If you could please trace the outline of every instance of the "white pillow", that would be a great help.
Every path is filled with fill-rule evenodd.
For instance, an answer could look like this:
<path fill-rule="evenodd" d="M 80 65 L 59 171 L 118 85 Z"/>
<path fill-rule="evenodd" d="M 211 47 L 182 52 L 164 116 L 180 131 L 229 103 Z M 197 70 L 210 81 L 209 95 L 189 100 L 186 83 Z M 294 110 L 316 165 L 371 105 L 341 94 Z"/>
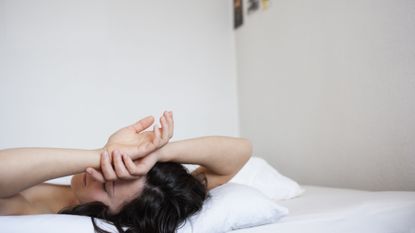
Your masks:
<path fill-rule="evenodd" d="M 267 197 L 257 190 L 245 185 L 231 183 L 227 183 L 210 191 L 210 197 L 205 203 L 201 211 L 187 220 L 184 226 L 178 229 L 177 233 L 220 233 L 242 228 L 250 227 L 272 223 L 277 221 L 282 217 L 288 214 L 288 209 L 279 205 Z"/>
<path fill-rule="evenodd" d="M 256 157 L 251 157 L 249 161 L 245 165 L 231 180 L 230 182 L 246 185 L 257 189 L 270 198 L 276 200 L 283 200 L 293 198 L 302 194 L 304 191 L 299 185 L 298 183 L 287 177 L 280 174 L 277 170 L 267 163 L 264 159 Z"/>

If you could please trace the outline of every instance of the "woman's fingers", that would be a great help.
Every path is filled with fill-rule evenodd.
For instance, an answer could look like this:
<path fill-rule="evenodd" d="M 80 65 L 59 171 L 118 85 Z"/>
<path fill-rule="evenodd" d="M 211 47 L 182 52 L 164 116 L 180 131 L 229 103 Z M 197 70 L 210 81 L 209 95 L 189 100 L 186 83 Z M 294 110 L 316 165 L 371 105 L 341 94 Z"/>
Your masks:
<path fill-rule="evenodd" d="M 118 151 L 114 151 L 113 154 L 113 161 L 115 169 L 115 171 L 118 177 L 122 179 L 136 179 L 137 177 L 132 176 L 135 175 L 127 170 L 128 167 L 127 166 L 123 161 L 122 157 L 126 157 L 130 158 L 127 155 L 123 154 L 122 154 Z"/>
<path fill-rule="evenodd" d="M 160 119 L 160 121 L 162 128 L 161 127 L 162 133 L 161 137 L 162 139 L 161 144 L 163 145 L 167 143 L 169 139 L 169 128 L 165 115 L 167 114 L 164 114 Z"/>
<path fill-rule="evenodd" d="M 101 172 L 100 172 L 93 168 L 89 167 L 86 170 L 86 172 L 96 180 L 101 183 L 105 183 L 105 179 Z"/>
<path fill-rule="evenodd" d="M 124 154 L 123 153 L 122 158 L 126 167 L 131 175 L 139 175 L 137 169 L 137 168 L 135 164 L 130 157 Z"/>
<path fill-rule="evenodd" d="M 110 157 L 106 151 L 101 154 L 101 172 L 98 171 L 92 168 L 88 168 L 86 171 L 98 181 L 103 182 L 110 181 L 114 181 L 118 179 L 137 179 L 138 173 L 134 171 L 136 170 L 135 165 L 131 158 L 125 154 L 123 154 L 117 150 L 112 151 L 112 160 L 111 162 Z M 134 167 L 130 164 L 133 163 Z M 126 160 L 127 157 L 130 160 Z"/>
<path fill-rule="evenodd" d="M 121 158 L 121 155 L 119 151 L 115 150 L 112 154 L 113 162 L 115 170 L 116 173 L 119 178 L 128 178 L 129 176 L 129 174 L 125 167 L 123 162 Z"/>
<path fill-rule="evenodd" d="M 104 151 L 101 155 L 101 170 L 104 176 L 105 180 L 113 181 L 117 179 L 116 173 L 115 172 L 112 166 L 109 155 L 107 151 Z"/>
<path fill-rule="evenodd" d="M 153 131 L 154 133 L 154 138 L 152 144 L 156 146 L 157 148 L 161 140 L 160 131 L 159 127 L 156 125 L 158 124 L 154 125 Z"/>
<path fill-rule="evenodd" d="M 169 125 L 169 133 L 168 131 L 169 138 L 172 138 L 173 136 L 174 130 L 174 126 L 173 115 L 171 111 L 167 112 L 166 116 L 168 125 Z"/>
<path fill-rule="evenodd" d="M 142 131 L 146 129 L 152 125 L 154 121 L 154 117 L 152 116 L 148 116 L 140 120 L 131 126 L 132 127 L 135 129 L 136 133 L 140 133 Z"/>

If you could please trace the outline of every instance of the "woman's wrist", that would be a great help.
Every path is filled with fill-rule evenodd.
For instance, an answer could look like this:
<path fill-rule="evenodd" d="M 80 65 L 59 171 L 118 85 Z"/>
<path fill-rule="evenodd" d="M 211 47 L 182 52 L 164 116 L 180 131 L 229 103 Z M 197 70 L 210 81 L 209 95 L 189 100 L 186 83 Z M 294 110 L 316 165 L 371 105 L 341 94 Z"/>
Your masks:
<path fill-rule="evenodd" d="M 106 147 L 102 147 L 102 148 L 93 149 L 93 150 L 95 153 L 100 154 L 104 152 L 105 150 L 109 151 L 108 150 Z"/>
<path fill-rule="evenodd" d="M 157 158 L 157 161 L 160 162 L 168 162 L 172 161 L 172 154 L 170 150 L 169 149 L 171 143 L 169 143 L 167 144 L 153 152 Z"/>
<path fill-rule="evenodd" d="M 98 148 L 89 150 L 91 155 L 90 157 L 91 157 L 90 165 L 87 167 L 100 168 L 100 160 L 102 153 L 108 148 L 103 147 L 102 148 Z"/>

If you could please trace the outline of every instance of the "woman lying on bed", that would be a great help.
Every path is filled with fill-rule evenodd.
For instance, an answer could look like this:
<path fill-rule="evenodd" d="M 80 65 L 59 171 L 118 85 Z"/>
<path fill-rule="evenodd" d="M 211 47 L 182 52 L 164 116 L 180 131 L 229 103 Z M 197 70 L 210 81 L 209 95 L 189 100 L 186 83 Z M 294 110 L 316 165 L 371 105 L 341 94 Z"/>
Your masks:
<path fill-rule="evenodd" d="M 251 146 L 247 140 L 227 137 L 203 137 L 168 143 L 173 134 L 173 118 L 171 112 L 165 112 L 160 119 L 161 129 L 155 126 L 153 130 L 144 131 L 154 123 L 154 117 L 147 117 L 132 125 L 119 130 L 110 137 L 104 147 L 96 150 L 38 148 L 24 148 L 0 150 L 0 215 L 48 214 L 55 213 L 91 216 L 94 227 L 97 232 L 105 232 L 97 226 L 94 218 L 105 219 L 113 223 L 120 232 L 127 228 L 127 232 L 169 232 L 173 233 L 186 218 L 200 210 L 209 190 L 230 180 L 251 156 Z M 42 183 L 47 180 L 74 174 L 69 187 Z M 189 174 L 180 163 L 197 164 L 201 166 Z"/>

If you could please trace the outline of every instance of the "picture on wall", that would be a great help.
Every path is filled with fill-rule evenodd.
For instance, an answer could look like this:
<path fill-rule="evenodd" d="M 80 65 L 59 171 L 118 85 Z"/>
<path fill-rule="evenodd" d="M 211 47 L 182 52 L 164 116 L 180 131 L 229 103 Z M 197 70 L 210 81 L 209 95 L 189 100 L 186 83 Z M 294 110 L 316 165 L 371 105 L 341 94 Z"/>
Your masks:
<path fill-rule="evenodd" d="M 267 10 L 270 6 L 271 5 L 271 1 L 269 0 L 261 0 L 262 2 L 262 6 L 263 10 Z"/>
<path fill-rule="evenodd" d="M 234 0 L 234 27 L 235 29 L 239 27 L 243 24 L 243 13 L 242 0 Z"/>
<path fill-rule="evenodd" d="M 251 14 L 258 10 L 260 6 L 260 0 L 248 0 L 248 8 L 247 10 L 248 14 Z"/>

